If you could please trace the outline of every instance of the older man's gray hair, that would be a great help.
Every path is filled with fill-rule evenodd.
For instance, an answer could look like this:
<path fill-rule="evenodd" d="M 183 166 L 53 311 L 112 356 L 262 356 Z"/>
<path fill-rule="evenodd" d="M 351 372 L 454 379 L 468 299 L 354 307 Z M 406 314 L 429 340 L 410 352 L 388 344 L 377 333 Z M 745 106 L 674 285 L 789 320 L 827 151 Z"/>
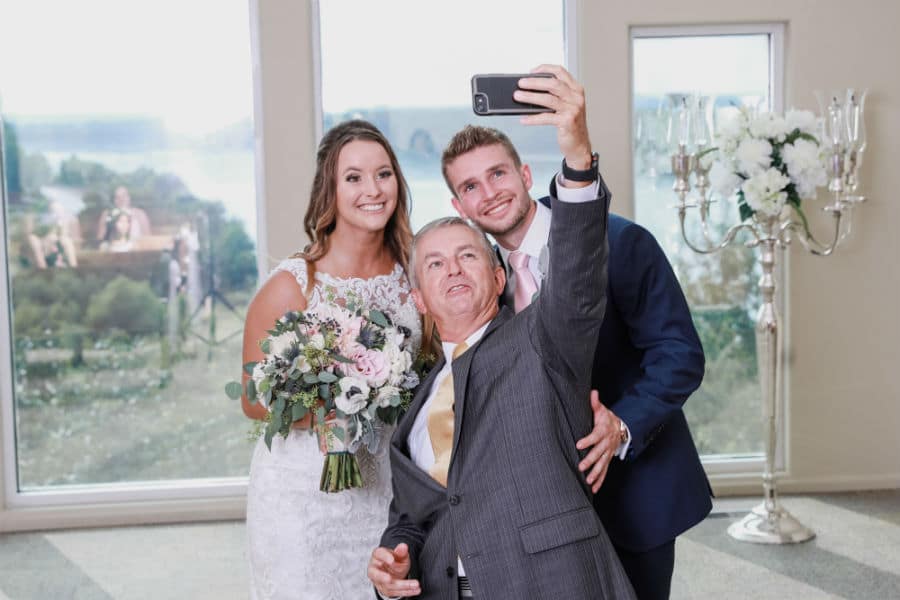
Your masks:
<path fill-rule="evenodd" d="M 483 250 L 491 263 L 492 268 L 500 267 L 501 264 L 496 252 L 484 232 L 466 220 L 455 216 L 436 219 L 423 226 L 415 235 L 412 242 L 409 264 L 410 264 L 409 275 L 410 283 L 412 288 L 418 288 L 418 283 L 416 269 L 417 247 L 421 239 L 431 231 L 453 226 L 463 226 L 473 231 L 478 239 Z"/>

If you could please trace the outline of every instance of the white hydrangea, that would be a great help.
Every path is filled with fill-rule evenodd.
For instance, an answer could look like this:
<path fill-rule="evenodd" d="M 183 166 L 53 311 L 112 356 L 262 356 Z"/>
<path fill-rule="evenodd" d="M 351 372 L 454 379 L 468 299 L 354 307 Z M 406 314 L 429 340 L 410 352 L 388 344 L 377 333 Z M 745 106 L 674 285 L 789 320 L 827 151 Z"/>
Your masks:
<path fill-rule="evenodd" d="M 771 161 L 772 146 L 768 141 L 760 139 L 750 138 L 746 138 L 740 142 L 735 152 L 735 158 L 739 172 L 749 176 L 756 174 L 770 167 Z"/>
<path fill-rule="evenodd" d="M 791 179 L 800 198 L 805 199 L 814 198 L 818 187 L 824 186 L 827 182 L 826 170 L 817 144 L 801 138 L 796 140 L 793 144 L 787 144 L 782 149 L 782 158 L 786 166 Z"/>
<path fill-rule="evenodd" d="M 797 129 L 804 133 L 815 136 L 817 132 L 817 123 L 815 115 L 812 112 L 804 110 L 789 110 L 785 116 L 785 121 L 787 125 L 789 133 Z"/>
<path fill-rule="evenodd" d="M 737 148 L 742 138 L 746 137 L 747 119 L 746 115 L 742 111 L 733 116 L 725 119 L 720 123 L 716 136 L 716 146 L 723 152 L 727 154 L 732 154 Z"/>
<path fill-rule="evenodd" d="M 771 112 L 764 112 L 755 117 L 750 123 L 749 128 L 750 133 L 757 138 L 770 139 L 780 142 L 784 141 L 787 134 L 791 131 L 785 119 Z"/>
<path fill-rule="evenodd" d="M 783 189 L 790 183 L 790 179 L 775 168 L 770 168 L 753 175 L 743 183 L 742 190 L 747 204 L 754 210 L 766 216 L 775 216 L 779 215 L 787 199 L 787 194 Z"/>
<path fill-rule="evenodd" d="M 709 173 L 710 186 L 713 191 L 725 198 L 731 197 L 740 186 L 742 180 L 734 171 L 731 167 L 720 161 L 715 161 L 712 166 Z"/>

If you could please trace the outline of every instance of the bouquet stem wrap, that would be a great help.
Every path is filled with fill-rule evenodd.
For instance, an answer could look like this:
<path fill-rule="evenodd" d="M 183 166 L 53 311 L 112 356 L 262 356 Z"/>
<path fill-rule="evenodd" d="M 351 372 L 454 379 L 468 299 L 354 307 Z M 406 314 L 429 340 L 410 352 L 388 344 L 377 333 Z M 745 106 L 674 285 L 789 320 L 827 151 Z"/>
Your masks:
<path fill-rule="evenodd" d="M 334 493 L 353 488 L 362 488 L 364 484 L 355 454 L 350 452 L 344 440 L 347 432 L 347 420 L 330 414 L 322 425 L 317 427 L 317 431 L 320 447 L 325 457 L 320 483 L 320 490 L 327 493 Z"/>

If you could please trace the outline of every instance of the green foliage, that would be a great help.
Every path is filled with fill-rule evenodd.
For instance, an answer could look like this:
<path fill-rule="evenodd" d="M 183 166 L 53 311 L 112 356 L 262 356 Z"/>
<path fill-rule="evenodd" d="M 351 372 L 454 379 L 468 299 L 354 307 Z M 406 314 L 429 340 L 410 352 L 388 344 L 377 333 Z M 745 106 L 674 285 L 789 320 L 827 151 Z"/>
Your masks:
<path fill-rule="evenodd" d="M 18 135 L 16 129 L 13 124 L 7 121 L 2 121 L 3 157 L 5 162 L 4 169 L 7 190 L 11 197 L 14 201 L 18 199 L 23 190 L 22 186 L 20 164 L 22 152 L 18 142 Z"/>
<path fill-rule="evenodd" d="M 216 254 L 217 268 L 221 286 L 225 291 L 246 289 L 254 286 L 257 278 L 256 254 L 254 245 L 244 228 L 243 223 L 237 220 L 229 220 L 222 225 L 222 229 L 214 241 Z"/>
<path fill-rule="evenodd" d="M 17 338 L 23 336 L 36 337 L 83 329 L 84 311 L 90 297 L 99 287 L 99 280 L 96 275 L 79 273 L 69 269 L 52 269 L 38 272 L 29 270 L 19 274 L 12 279 L 13 315 L 14 333 Z"/>
<path fill-rule="evenodd" d="M 30 154 L 25 155 L 21 163 L 21 184 L 23 191 L 31 193 L 38 193 L 41 187 L 52 182 L 54 176 L 52 167 L 46 157 L 42 154 Z"/>
<path fill-rule="evenodd" d="M 138 282 L 118 275 L 90 300 L 86 314 L 87 324 L 97 333 L 109 332 L 116 330 L 137 335 L 160 332 L 162 327 L 164 308 L 146 281 Z"/>

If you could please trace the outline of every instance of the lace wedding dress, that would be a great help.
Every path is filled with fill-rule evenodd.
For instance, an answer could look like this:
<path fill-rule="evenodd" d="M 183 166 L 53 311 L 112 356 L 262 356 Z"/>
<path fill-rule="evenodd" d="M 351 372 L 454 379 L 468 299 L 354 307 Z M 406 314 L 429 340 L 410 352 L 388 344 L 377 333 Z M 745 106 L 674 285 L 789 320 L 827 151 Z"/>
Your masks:
<path fill-rule="evenodd" d="M 389 438 L 393 428 L 384 427 L 376 450 L 372 454 L 363 446 L 356 455 L 366 487 L 328 494 L 318 489 L 324 459 L 315 436 L 306 431 L 293 430 L 287 438 L 275 436 L 270 452 L 261 438 L 256 445 L 251 464 L 247 504 L 247 519 L 251 596 L 255 600 L 286 599 L 335 600 L 352 600 L 375 597 L 373 588 L 367 577 L 368 560 L 387 523 L 388 507 L 392 494 L 388 453 Z M 397 323 L 412 330 L 412 350 L 417 353 L 421 340 L 420 318 L 413 302 L 405 274 L 397 264 L 392 273 L 368 279 L 339 279 L 323 273 L 315 273 L 316 285 L 308 301 L 311 309 L 321 302 L 334 302 L 344 306 L 348 298 L 386 313 Z M 306 262 L 302 259 L 286 259 L 274 271 L 291 271 L 303 291 L 307 286 Z"/>

